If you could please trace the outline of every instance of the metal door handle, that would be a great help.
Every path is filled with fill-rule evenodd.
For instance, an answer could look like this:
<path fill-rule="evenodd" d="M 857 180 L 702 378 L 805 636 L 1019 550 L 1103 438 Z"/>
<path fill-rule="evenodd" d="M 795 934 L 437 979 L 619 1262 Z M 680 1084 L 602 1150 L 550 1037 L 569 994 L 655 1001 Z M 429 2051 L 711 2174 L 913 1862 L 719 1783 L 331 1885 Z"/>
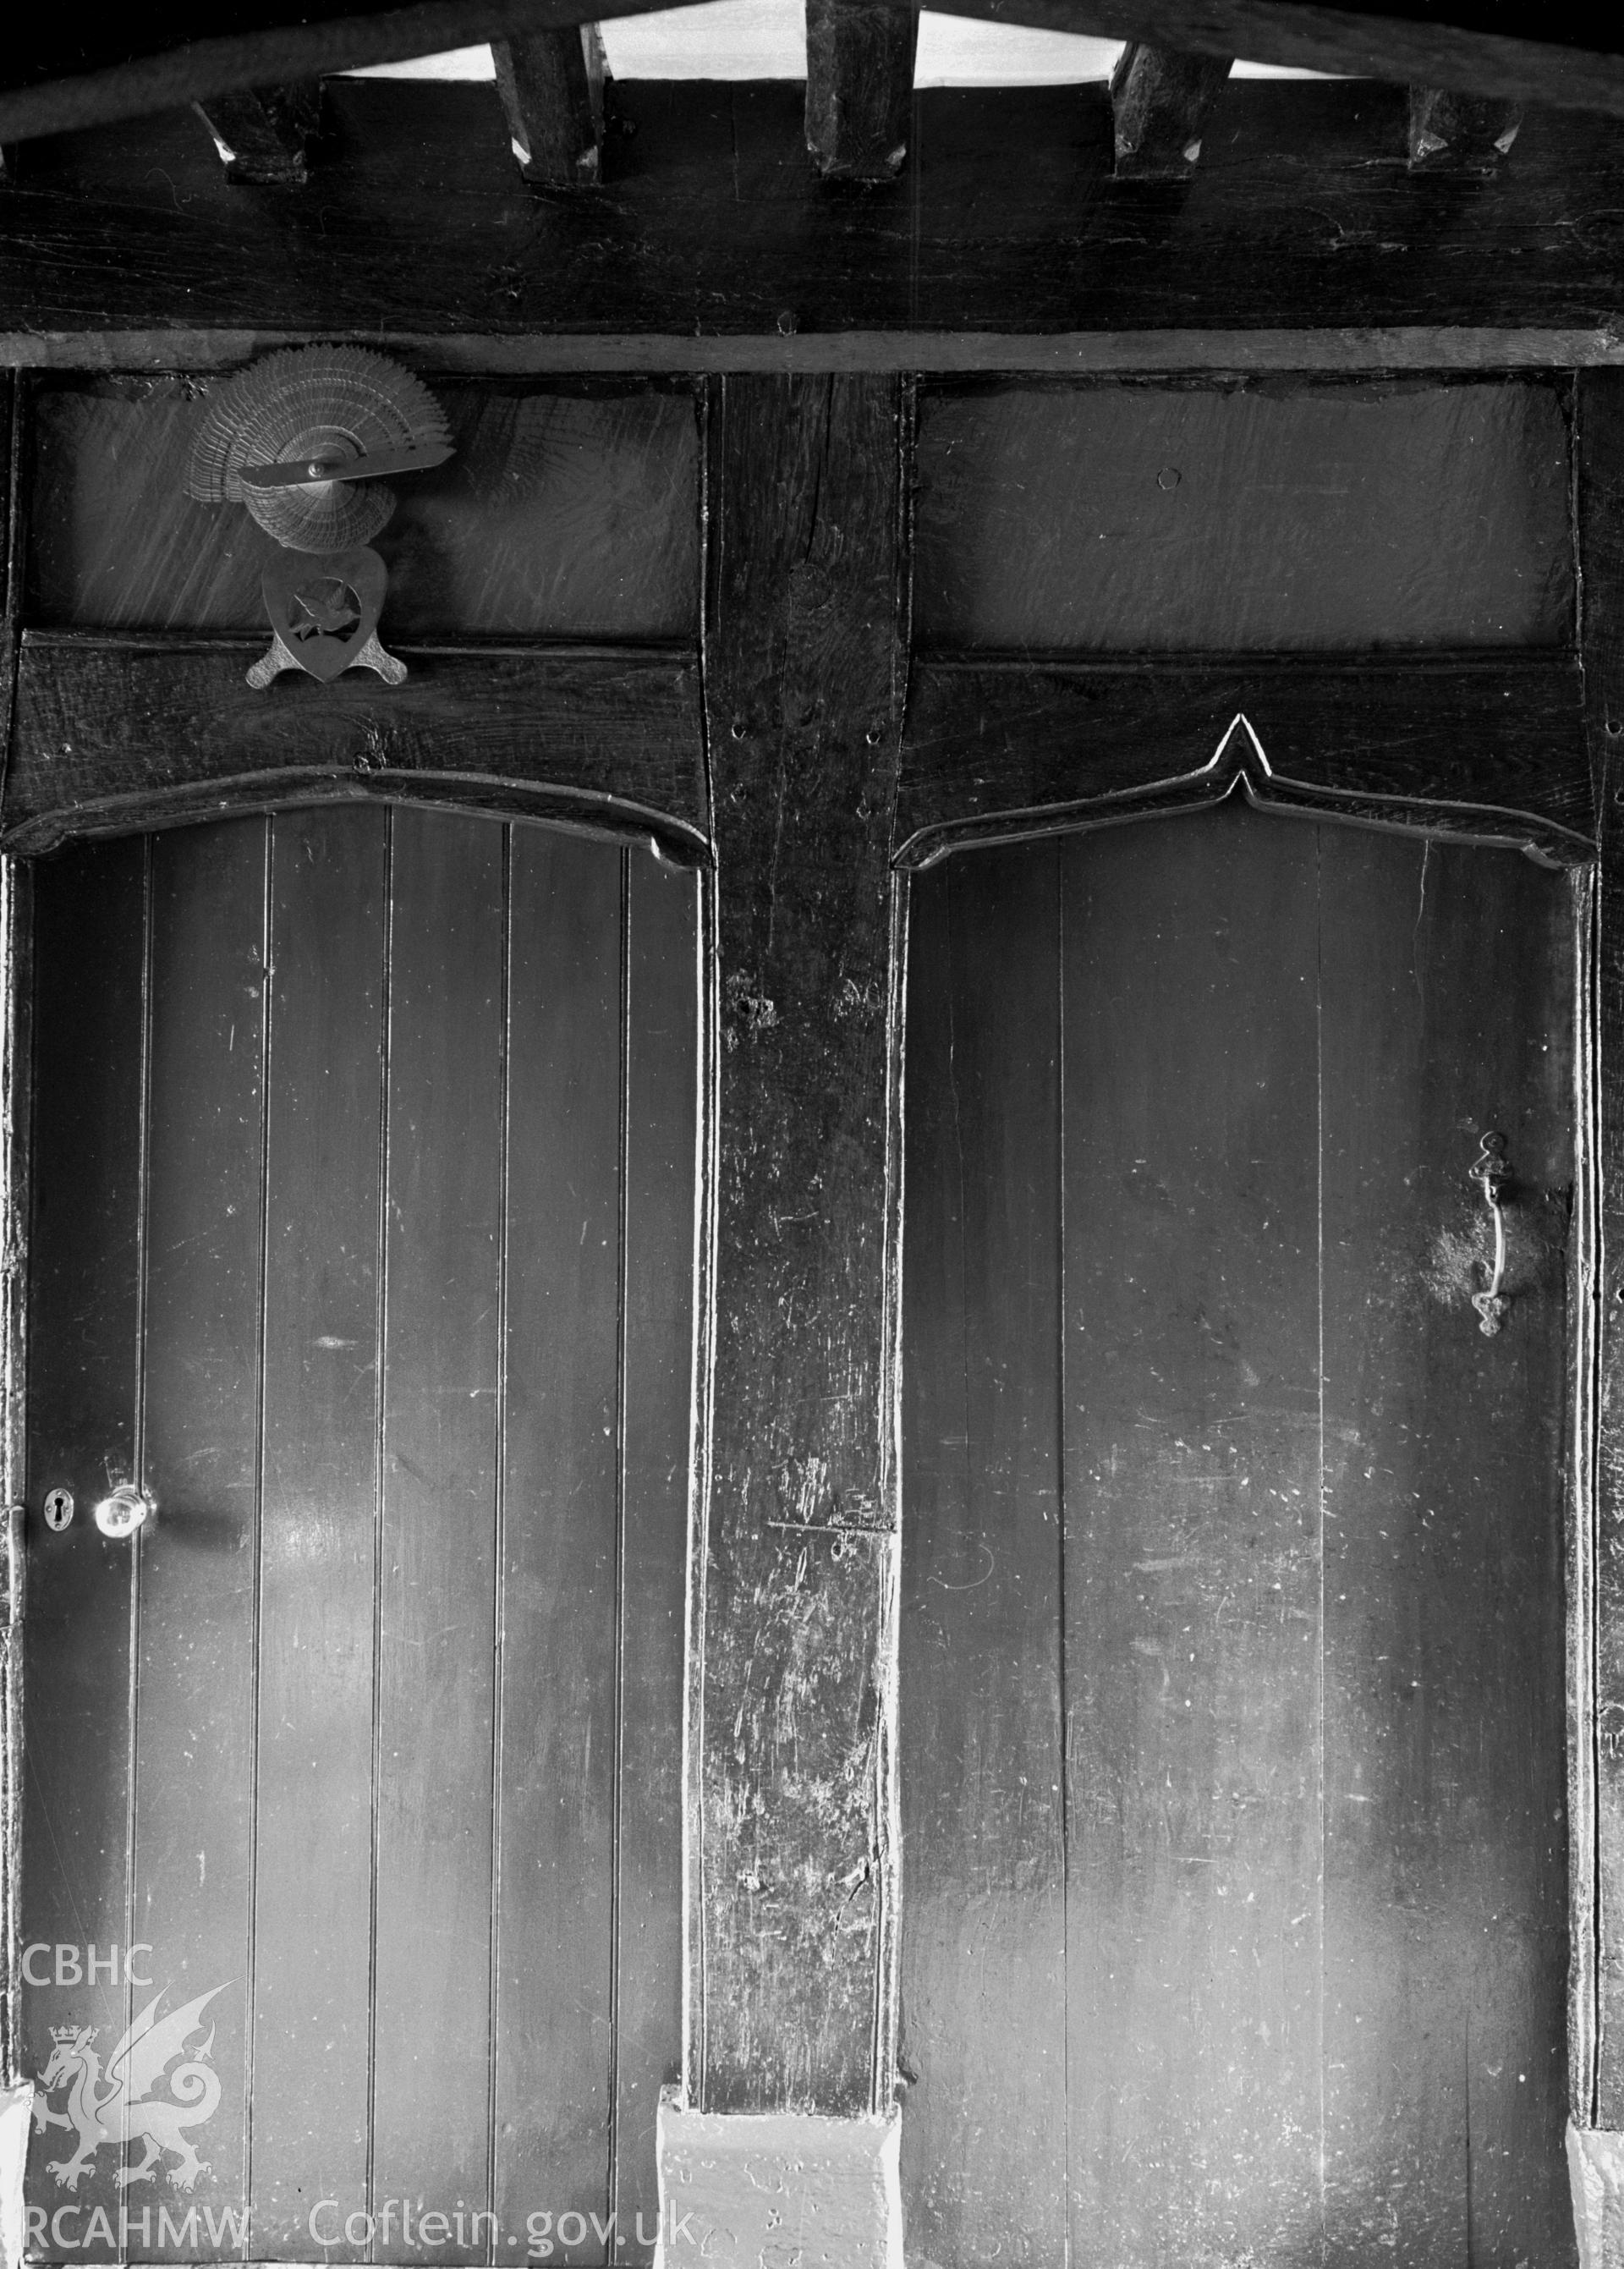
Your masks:
<path fill-rule="evenodd" d="M 1480 1318 L 1480 1328 L 1484 1335 L 1496 1335 L 1511 1302 L 1502 1291 L 1507 1260 L 1507 1240 L 1501 1193 L 1511 1178 L 1505 1159 L 1505 1136 L 1497 1131 L 1487 1131 L 1481 1135 L 1479 1156 L 1471 1170 L 1471 1179 L 1478 1183 L 1493 1217 L 1495 1234 L 1494 1257 L 1487 1288 L 1470 1296 Z"/>
<path fill-rule="evenodd" d="M 155 1500 L 133 1482 L 124 1482 L 116 1484 L 107 1496 L 93 1505 L 93 1518 L 99 1530 L 108 1538 L 118 1539 L 131 1535 L 154 1516 L 157 1509 Z"/>

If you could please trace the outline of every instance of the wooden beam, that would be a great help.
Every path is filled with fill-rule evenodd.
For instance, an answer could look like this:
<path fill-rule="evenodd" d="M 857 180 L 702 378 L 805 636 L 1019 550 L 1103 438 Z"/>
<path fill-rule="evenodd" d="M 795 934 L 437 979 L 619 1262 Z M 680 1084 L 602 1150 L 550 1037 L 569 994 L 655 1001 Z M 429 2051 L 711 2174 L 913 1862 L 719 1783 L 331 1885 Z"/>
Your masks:
<path fill-rule="evenodd" d="M 1458 191 L 1405 166 L 1406 91 L 1371 83 L 1230 80 L 1193 196 L 1169 198 L 1112 183 L 1111 113 L 1104 86 L 919 92 L 908 196 L 830 194 L 807 161 L 798 85 L 619 84 L 614 102 L 636 135 L 615 144 L 614 180 L 592 197 L 537 196 L 518 174 L 488 85 L 356 79 L 328 85 L 320 229 L 269 225 L 266 203 L 229 188 L 194 118 L 176 115 L 32 145 L 0 234 L 0 355 L 187 369 L 218 329 L 238 357 L 302 336 L 401 341 L 471 369 L 765 366 L 1097 369 L 1408 366 L 1586 361 L 1624 354 L 1618 315 L 1624 205 L 1624 133 L 1610 122 L 1530 113 L 1512 164 Z M 108 335 L 146 333 L 144 350 Z"/>
<path fill-rule="evenodd" d="M 1439 88 L 1411 85 L 1408 102 L 1408 160 L 1411 167 L 1441 171 L 1491 171 L 1510 150 L 1522 123 L 1523 106 L 1502 99 L 1458 95 Z"/>
<path fill-rule="evenodd" d="M 604 51 L 596 25 L 585 24 L 575 29 L 525 33 L 491 43 L 496 78 L 513 154 L 525 178 L 538 186 L 557 189 L 595 188 L 601 180 L 604 123 Z"/>
<path fill-rule="evenodd" d="M 875 182 L 890 180 L 901 170 L 909 141 L 919 13 L 908 4 L 875 4 L 875 0 L 807 0 L 806 140 L 819 173 L 826 179 Z"/>
<path fill-rule="evenodd" d="M 1267 762 L 1247 783 L 1257 799 L 1378 824 L 1413 825 L 1472 839 L 1523 845 L 1559 863 L 1578 863 L 1592 854 L 1594 811 L 1578 668 L 1571 655 L 1535 652 L 1511 656 L 1355 661 L 1319 654 L 1291 661 L 1262 655 L 1203 666 L 1170 659 L 1052 664 L 1000 660 L 919 659 L 911 674 L 907 732 L 897 802 L 897 856 L 907 864 L 926 863 L 956 843 L 1030 836 L 1111 815 L 1121 817 L 1207 801 L 1235 786 L 1234 766 L 1213 765 L 1221 743 L 1236 762 L 1254 734 Z M 1230 744 L 1230 726 L 1240 713 L 1251 729 Z"/>
<path fill-rule="evenodd" d="M 722 380 L 713 395 L 705 694 L 717 825 L 718 1133 L 713 1391 L 705 1617 L 703 1794 L 693 1906 L 702 1919 L 700 2109 L 869 2112 L 890 2105 L 890 2036 L 882 1992 L 892 1887 L 888 1747 L 897 1474 L 895 1452 L 896 1217 L 897 898 L 886 857 L 903 691 L 901 387 L 889 379 Z"/>
<path fill-rule="evenodd" d="M 1375 8 L 1336 8 L 1309 0 L 938 0 L 945 12 L 1081 34 L 1140 41 L 1166 49 L 1248 58 L 1624 116 L 1624 47 L 1593 47 L 1549 37 L 1552 11 L 1524 0 L 1511 18 L 1483 0 L 1458 0 L 1447 24 Z M 642 14 L 671 0 L 417 0 L 415 4 L 299 24 L 273 23 L 184 43 L 88 70 L 66 69 L 67 48 L 53 46 L 46 69 L 0 92 L 0 139 L 26 139 L 182 106 L 232 89 L 280 84 L 519 33 L 561 29 L 597 18 Z M 892 7 L 897 0 L 866 0 L 871 7 Z"/>
<path fill-rule="evenodd" d="M 1132 41 L 1124 49 L 1111 79 L 1116 176 L 1149 180 L 1178 180 L 1189 177 L 1199 158 L 1206 120 L 1229 77 L 1232 59 L 1170 51 Z"/>
<path fill-rule="evenodd" d="M 609 832 L 650 835 L 686 863 L 704 862 L 709 845 L 696 665 L 692 658 L 653 648 L 400 648 L 411 673 L 402 685 L 384 688 L 368 671 L 351 671 L 329 684 L 285 678 L 270 692 L 250 691 L 243 673 L 269 641 L 33 632 L 22 641 L 0 848 L 33 854 L 74 835 L 114 832 L 291 802 L 383 795 L 549 817 Z"/>
<path fill-rule="evenodd" d="M 319 80 L 308 80 L 278 86 L 225 92 L 193 105 L 211 136 L 229 182 L 253 185 L 303 185 L 308 178 L 309 152 L 321 128 L 321 91 Z"/>

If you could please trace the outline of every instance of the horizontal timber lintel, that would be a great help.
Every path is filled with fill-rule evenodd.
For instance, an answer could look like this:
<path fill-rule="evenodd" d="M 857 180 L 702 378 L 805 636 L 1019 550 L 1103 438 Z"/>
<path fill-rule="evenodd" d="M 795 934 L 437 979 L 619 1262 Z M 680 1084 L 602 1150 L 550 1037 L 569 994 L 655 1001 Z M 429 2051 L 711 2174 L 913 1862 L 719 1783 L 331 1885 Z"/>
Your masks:
<path fill-rule="evenodd" d="M 1210 371 L 1378 371 L 1624 367 L 1624 329 L 1453 326 L 1357 329 L 1160 329 L 1052 333 L 887 331 L 702 337 L 650 334 L 492 335 L 380 332 L 375 326 L 354 334 L 356 342 L 406 357 L 424 373 L 516 377 L 602 373 L 996 373 L 1051 375 Z M 159 373 L 233 367 L 276 348 L 306 343 L 309 331 L 175 329 L 0 334 L 0 368 Z"/>
<path fill-rule="evenodd" d="M 30 632 L 23 640 L 0 833 L 0 848 L 33 855 L 75 836 L 122 831 L 340 797 L 429 801 L 650 838 L 682 864 L 707 864 L 710 854 L 697 662 L 661 648 L 400 647 L 410 675 L 393 688 L 355 669 L 326 685 L 294 672 L 257 692 L 245 684 L 245 666 L 263 654 L 267 639 Z"/>
<path fill-rule="evenodd" d="M 1561 649 L 1425 655 L 1275 654 L 1021 659 L 998 655 L 918 658 L 912 669 L 893 850 L 899 867 L 924 867 L 955 849 L 1161 815 L 1243 791 L 1254 803 L 1306 815 L 1515 846 L 1551 864 L 1584 864 L 1595 856 L 1595 817 L 1576 658 Z"/>

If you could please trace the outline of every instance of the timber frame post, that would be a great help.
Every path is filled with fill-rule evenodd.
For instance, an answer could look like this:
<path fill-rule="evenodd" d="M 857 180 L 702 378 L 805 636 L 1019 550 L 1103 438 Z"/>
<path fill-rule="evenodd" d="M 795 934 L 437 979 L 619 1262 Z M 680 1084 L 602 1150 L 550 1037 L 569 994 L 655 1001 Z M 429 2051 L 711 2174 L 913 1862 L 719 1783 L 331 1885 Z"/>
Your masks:
<path fill-rule="evenodd" d="M 702 1738 L 690 1755 L 690 2103 L 668 2107 L 661 2132 L 661 2190 L 695 2220 L 694 2259 L 714 2223 L 747 2232 L 789 2180 L 845 2231 L 851 2260 L 884 2260 L 899 2240 L 891 2088 L 897 1870 L 894 1770 L 901 926 L 889 859 L 906 653 L 903 468 L 908 398 L 897 379 L 724 379 L 709 396 L 705 700 L 717 854 L 713 1366 L 703 1613 Z M 764 2157 L 778 2171 L 757 2207 Z"/>

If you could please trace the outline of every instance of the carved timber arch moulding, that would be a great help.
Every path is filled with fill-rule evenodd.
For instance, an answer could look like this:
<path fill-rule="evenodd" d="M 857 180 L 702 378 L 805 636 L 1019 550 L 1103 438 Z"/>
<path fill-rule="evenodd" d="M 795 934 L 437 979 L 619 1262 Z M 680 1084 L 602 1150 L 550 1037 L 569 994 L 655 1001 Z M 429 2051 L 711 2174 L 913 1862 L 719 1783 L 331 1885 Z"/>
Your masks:
<path fill-rule="evenodd" d="M 1259 809 L 1515 846 L 1552 866 L 1581 866 L 1596 857 L 1592 792 L 1575 661 L 1522 654 L 1487 661 L 1477 655 L 1366 667 L 1281 661 L 1203 668 L 1153 661 L 1040 667 L 970 659 L 926 661 L 914 673 L 897 803 L 896 865 L 918 869 L 959 848 L 1200 809 L 1239 791 Z"/>

